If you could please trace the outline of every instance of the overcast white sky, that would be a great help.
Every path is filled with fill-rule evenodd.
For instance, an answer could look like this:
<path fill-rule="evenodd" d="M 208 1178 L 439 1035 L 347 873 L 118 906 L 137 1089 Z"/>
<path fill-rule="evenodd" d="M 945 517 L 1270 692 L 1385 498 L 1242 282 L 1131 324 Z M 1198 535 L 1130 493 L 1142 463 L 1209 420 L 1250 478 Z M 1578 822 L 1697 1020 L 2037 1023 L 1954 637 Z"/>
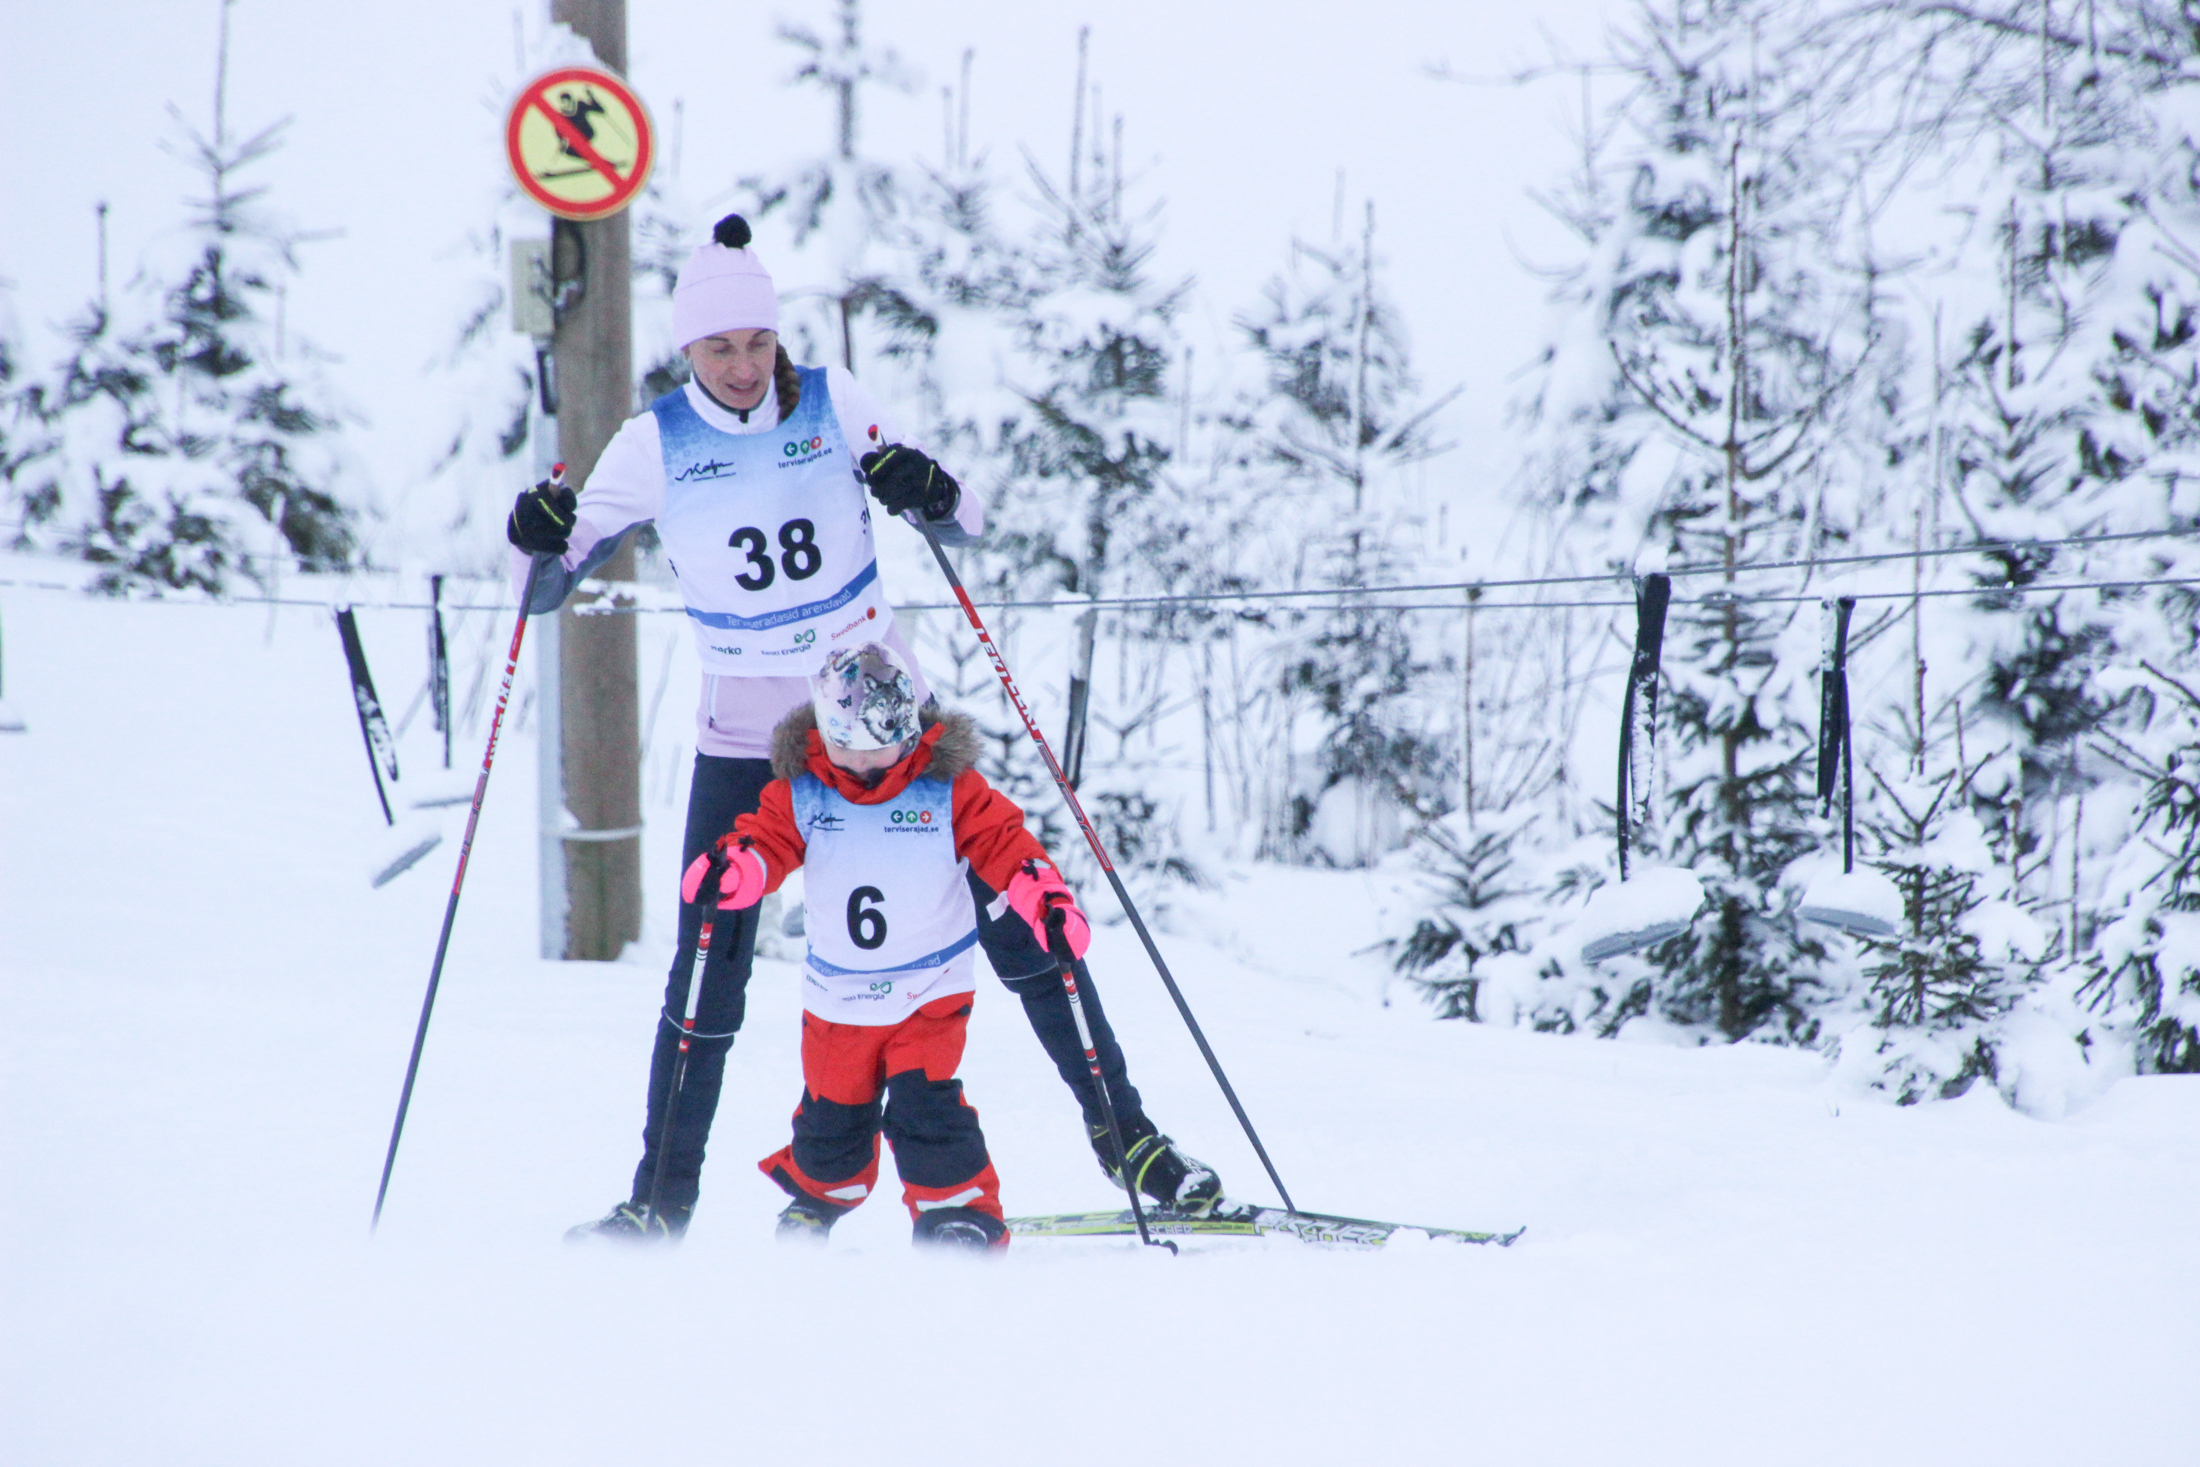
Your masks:
<path fill-rule="evenodd" d="M 891 156 L 888 139 L 906 138 L 928 159 L 941 149 L 940 90 L 975 48 L 973 142 L 1002 158 L 1025 148 L 1057 167 L 1066 147 L 1077 28 L 1092 24 L 1092 67 L 1107 112 L 1125 114 L 1128 159 L 1165 203 L 1162 268 L 1197 277 L 1199 307 L 1216 329 L 1251 302 L 1294 234 L 1327 240 L 1340 168 L 1352 203 L 1375 200 L 1380 238 L 1428 387 L 1468 387 L 1448 426 L 1463 448 L 1431 474 L 1483 482 L 1504 467 L 1495 441 L 1512 377 L 1538 346 L 1543 288 L 1521 262 L 1558 258 L 1562 236 L 1524 191 L 1554 182 L 1574 155 L 1580 89 L 1569 79 L 1512 87 L 1469 87 L 1430 78 L 1429 64 L 1493 74 L 1549 58 L 1553 45 L 1593 53 L 1605 17 L 1624 18 L 1622 0 L 1359 0 L 1350 6 L 1297 0 L 1117 0 L 1107 5 L 1045 0 L 868 0 L 869 37 L 896 47 L 925 81 L 913 98 L 883 97 L 864 120 L 868 151 Z M 431 0 L 239 0 L 232 13 L 231 126 L 294 117 L 287 148 L 260 172 L 276 207 L 302 227 L 342 232 L 310 247 L 290 311 L 291 326 L 340 358 L 336 386 L 367 421 L 354 447 L 382 493 L 419 474 L 431 451 L 421 370 L 452 329 L 452 261 L 488 181 L 501 177 L 502 84 L 514 74 L 516 7 Z M 0 313 L 11 314 L 34 368 L 56 354 L 55 328 L 96 288 L 94 203 L 110 202 L 110 273 L 126 279 L 150 239 L 177 224 L 192 177 L 161 145 L 175 135 L 169 103 L 203 126 L 210 112 L 219 0 L 64 5 L 0 0 L 0 83 L 20 131 L 0 178 Z M 772 36 L 779 20 L 826 24 L 831 0 L 704 4 L 694 0 L 630 0 L 631 79 L 667 132 L 681 114 L 681 177 L 689 192 L 822 148 L 830 125 L 824 104 L 784 88 L 791 53 Z"/>

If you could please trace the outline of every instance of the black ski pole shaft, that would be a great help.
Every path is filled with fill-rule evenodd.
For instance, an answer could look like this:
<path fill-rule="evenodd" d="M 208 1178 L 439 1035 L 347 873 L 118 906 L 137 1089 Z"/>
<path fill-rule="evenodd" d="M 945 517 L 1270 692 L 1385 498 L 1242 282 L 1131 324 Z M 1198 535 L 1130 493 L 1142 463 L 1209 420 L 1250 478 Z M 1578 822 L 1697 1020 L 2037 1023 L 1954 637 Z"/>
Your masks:
<path fill-rule="evenodd" d="M 1115 1109 L 1083 1007 L 1074 969 L 1074 960 L 1064 930 L 1064 917 L 1058 908 L 1050 909 L 1047 918 L 1049 952 L 1056 958 L 1074 1022 L 1117 1161 L 1119 1173 L 1142 1245 L 1156 1246 L 1156 1240 L 1149 1235 L 1144 1212 Z M 1174 1254 L 1178 1251 L 1174 1243 L 1163 1239 L 1159 1244 Z"/>
<path fill-rule="evenodd" d="M 1132 899 L 1050 746 L 1021 696 L 1002 654 L 995 644 L 933 529 L 919 517 L 917 524 L 1003 686 L 1040 753 L 1061 794 L 1202 1055 L 1288 1211 L 1298 1211 Z"/>
<path fill-rule="evenodd" d="M 701 918 L 698 939 L 681 1002 L 683 1014 L 679 1024 L 679 1037 L 656 1142 L 656 1156 L 647 1203 L 651 1219 L 659 1217 L 664 1176 L 699 1009 L 704 969 L 712 946 L 720 882 L 726 863 L 714 855 L 697 895 Z M 661 1016 L 663 1022 L 671 1022 L 669 1007 Z"/>
<path fill-rule="evenodd" d="M 370 1231 L 378 1227 L 412 1095 L 475 835 L 489 779 L 502 720 L 507 708 L 530 608 L 539 578 L 550 557 L 534 556 L 520 597 L 520 607 L 461 846 L 453 882 L 445 911 L 380 1180 Z M 562 464 L 554 472 L 554 478 L 562 479 Z"/>

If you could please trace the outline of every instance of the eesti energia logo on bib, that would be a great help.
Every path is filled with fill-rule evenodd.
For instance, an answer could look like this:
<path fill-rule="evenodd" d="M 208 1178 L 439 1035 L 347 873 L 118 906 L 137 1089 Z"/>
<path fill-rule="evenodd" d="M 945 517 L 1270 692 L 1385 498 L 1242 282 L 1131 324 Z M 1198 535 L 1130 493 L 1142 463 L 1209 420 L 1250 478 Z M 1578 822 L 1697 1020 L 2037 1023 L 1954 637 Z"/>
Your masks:
<path fill-rule="evenodd" d="M 782 458 L 777 467 L 794 467 L 809 463 L 832 453 L 833 449 L 822 435 L 786 442 L 782 448 Z"/>

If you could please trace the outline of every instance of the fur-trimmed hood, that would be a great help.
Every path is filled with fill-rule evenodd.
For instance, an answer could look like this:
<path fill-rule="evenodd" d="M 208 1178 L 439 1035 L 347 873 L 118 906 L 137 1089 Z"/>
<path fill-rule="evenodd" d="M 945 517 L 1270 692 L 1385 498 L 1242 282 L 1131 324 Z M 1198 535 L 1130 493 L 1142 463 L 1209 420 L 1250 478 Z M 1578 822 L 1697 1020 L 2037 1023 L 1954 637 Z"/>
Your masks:
<path fill-rule="evenodd" d="M 963 713 L 940 710 L 937 705 L 928 703 L 920 712 L 920 727 L 927 731 L 938 727 L 938 738 L 928 741 L 930 758 L 921 776 L 949 783 L 976 766 L 982 744 L 974 719 Z M 789 712 L 774 729 L 771 742 L 771 760 L 774 776 L 788 780 L 807 771 L 811 748 L 810 736 L 818 731 L 815 708 L 806 701 Z"/>

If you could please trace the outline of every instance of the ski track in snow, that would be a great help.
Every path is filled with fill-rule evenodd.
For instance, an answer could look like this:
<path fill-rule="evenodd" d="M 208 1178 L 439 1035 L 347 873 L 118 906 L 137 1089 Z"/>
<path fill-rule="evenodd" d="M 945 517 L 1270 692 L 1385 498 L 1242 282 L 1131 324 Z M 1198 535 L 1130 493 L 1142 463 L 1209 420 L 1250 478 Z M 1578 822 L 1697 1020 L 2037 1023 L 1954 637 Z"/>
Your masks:
<path fill-rule="evenodd" d="M 891 1187 L 814 1256 L 773 1248 L 778 1193 L 751 1164 L 781 1143 L 799 1085 L 793 969 L 759 963 L 692 1235 L 677 1252 L 567 1248 L 559 1233 L 621 1196 L 634 1156 L 647 1039 L 668 953 L 678 814 L 649 797 L 646 941 L 622 964 L 545 964 L 536 951 L 533 723 L 507 728 L 380 1237 L 366 1223 L 465 812 L 427 861 L 379 892 L 363 878 L 383 831 L 332 625 L 306 610 L 118 604 L 18 591 L 6 599 L 7 693 L 31 732 L 0 738 L 0 1157 L 7 1188 L 0 1457 L 25 1464 L 575 1463 L 640 1454 L 731 1461 L 865 1453 L 910 1463 L 1108 1462 L 1217 1453 L 1258 1462 L 2187 1462 L 2200 1268 L 2189 1245 L 2200 1154 L 2200 1078 L 2129 1079 L 2063 1124 L 2024 1119 L 1987 1094 L 1906 1111 L 1836 1090 L 1813 1054 L 1599 1042 L 1435 1021 L 1371 952 L 1382 883 L 1362 874 L 1257 868 L 1176 902 L 1156 923 L 1166 954 L 1298 1203 L 1310 1209 L 1528 1234 L 1509 1251 L 1406 1241 L 1378 1254 L 1324 1251 L 1285 1241 L 1189 1241 L 1176 1259 L 1116 1239 L 1019 1243 L 992 1265 L 914 1255 Z M 1064 1092 L 1007 995 L 983 978 L 966 1071 L 1014 1213 L 1110 1207 Z M 1243 1196 L 1272 1193 L 1126 925 L 1098 932 L 1095 971 L 1153 1115 Z M 361 632 L 394 720 L 422 676 L 419 616 L 362 611 Z M 402 795 L 431 770 L 426 716 L 404 738 Z M 461 773 L 478 759 L 487 711 L 453 743 Z"/>

